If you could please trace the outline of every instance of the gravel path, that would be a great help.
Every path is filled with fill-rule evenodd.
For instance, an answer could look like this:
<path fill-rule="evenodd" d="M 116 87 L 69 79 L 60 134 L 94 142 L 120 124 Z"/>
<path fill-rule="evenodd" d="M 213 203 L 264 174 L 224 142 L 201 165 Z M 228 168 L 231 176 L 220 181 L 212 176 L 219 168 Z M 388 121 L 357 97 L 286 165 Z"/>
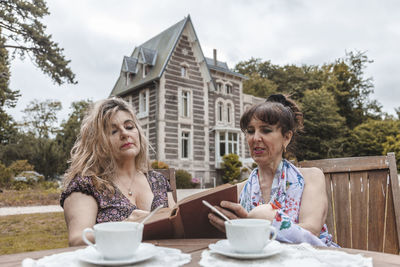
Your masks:
<path fill-rule="evenodd" d="M 58 205 L 47 205 L 45 206 L 37 206 L 15 207 L 6 207 L 0 208 L 0 216 L 12 215 L 23 214 L 37 213 L 58 212 L 63 212 L 63 209 Z M 178 200 L 182 199 L 195 193 L 203 191 L 205 189 L 181 189 L 177 190 L 177 196 Z"/>
<path fill-rule="evenodd" d="M 0 208 L 0 216 L 12 215 L 21 214 L 37 213 L 56 212 L 61 212 L 64 210 L 58 205 L 47 205 L 45 206 L 36 206 L 16 207 L 6 207 Z"/>

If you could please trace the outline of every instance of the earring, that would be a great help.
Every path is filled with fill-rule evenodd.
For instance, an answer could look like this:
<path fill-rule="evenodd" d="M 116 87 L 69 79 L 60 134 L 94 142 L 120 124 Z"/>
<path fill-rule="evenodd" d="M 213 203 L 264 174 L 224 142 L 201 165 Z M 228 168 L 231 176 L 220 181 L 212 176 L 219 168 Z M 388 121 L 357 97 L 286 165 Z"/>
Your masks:
<path fill-rule="evenodd" d="M 286 147 L 287 146 L 283 145 L 283 153 L 286 153 Z"/>

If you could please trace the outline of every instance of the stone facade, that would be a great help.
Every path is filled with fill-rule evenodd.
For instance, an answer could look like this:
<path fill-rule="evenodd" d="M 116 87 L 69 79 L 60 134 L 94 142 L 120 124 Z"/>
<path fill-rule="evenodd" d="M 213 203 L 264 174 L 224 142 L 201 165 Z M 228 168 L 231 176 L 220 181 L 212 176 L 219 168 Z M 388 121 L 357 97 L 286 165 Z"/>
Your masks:
<path fill-rule="evenodd" d="M 120 96 L 131 103 L 137 112 L 139 120 L 150 143 L 149 153 L 151 160 L 163 161 L 173 168 L 187 170 L 195 177 L 200 179 L 203 186 L 209 186 L 218 183 L 218 170 L 224 154 L 235 153 L 239 155 L 242 161 L 248 161 L 249 153 L 239 126 L 240 116 L 246 108 L 255 103 L 264 100 L 242 93 L 242 82 L 246 77 L 230 70 L 226 63 L 218 61 L 215 49 L 213 59 L 204 57 L 190 17 L 188 17 L 136 48 L 130 57 L 124 57 L 121 73 L 110 95 Z"/>

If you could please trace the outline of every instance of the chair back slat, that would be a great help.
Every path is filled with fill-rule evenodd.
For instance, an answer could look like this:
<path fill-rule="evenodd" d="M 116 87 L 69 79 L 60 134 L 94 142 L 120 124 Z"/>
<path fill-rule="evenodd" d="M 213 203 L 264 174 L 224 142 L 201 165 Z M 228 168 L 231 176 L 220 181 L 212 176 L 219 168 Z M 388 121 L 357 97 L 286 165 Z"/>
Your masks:
<path fill-rule="evenodd" d="M 334 204 L 333 208 L 334 210 L 335 222 L 337 233 L 337 242 L 343 246 L 348 247 L 352 247 L 351 241 L 352 243 L 351 234 L 350 214 L 349 195 L 349 190 L 348 173 L 333 173 L 332 176 L 333 192 Z"/>
<path fill-rule="evenodd" d="M 400 230 L 400 192 L 394 153 L 390 153 L 386 156 L 343 158 L 307 161 L 299 162 L 299 167 L 316 167 L 322 169 L 325 175 L 326 187 L 328 198 L 328 211 L 326 223 L 334 241 L 343 247 L 399 254 Z"/>
<path fill-rule="evenodd" d="M 396 226 L 394 207 L 394 203 L 392 194 L 388 194 L 387 205 L 387 211 L 386 230 L 384 248 L 384 252 L 388 253 L 397 254 L 399 251 L 399 245 Z M 392 190 L 392 186 L 390 182 L 388 186 L 388 191 Z"/>
<path fill-rule="evenodd" d="M 331 175 L 329 174 L 325 174 L 326 189 L 328 198 L 328 204 L 329 202 L 328 208 L 326 222 L 328 229 L 328 230 L 332 235 L 334 242 L 336 242 L 337 238 L 336 228 L 334 222 L 334 215 L 333 208 L 331 204 L 332 202 L 333 204 L 332 196 L 333 198 L 332 189 L 332 184 Z"/>
<path fill-rule="evenodd" d="M 175 170 L 174 168 L 171 168 L 167 169 L 154 169 L 154 171 L 158 172 L 165 176 L 168 180 L 169 181 L 173 196 L 175 202 L 177 202 L 177 198 L 176 183 Z"/>
<path fill-rule="evenodd" d="M 383 244 L 385 216 L 385 203 L 387 176 L 387 171 L 369 171 L 369 204 L 368 227 L 368 250 L 382 252 L 383 250 Z"/>
<path fill-rule="evenodd" d="M 352 233 L 352 248 L 367 250 L 367 246 L 368 216 L 368 205 L 365 204 L 368 203 L 368 172 L 355 172 L 350 174 L 350 181 L 351 203 L 351 215 L 352 223 L 351 221 Z"/>

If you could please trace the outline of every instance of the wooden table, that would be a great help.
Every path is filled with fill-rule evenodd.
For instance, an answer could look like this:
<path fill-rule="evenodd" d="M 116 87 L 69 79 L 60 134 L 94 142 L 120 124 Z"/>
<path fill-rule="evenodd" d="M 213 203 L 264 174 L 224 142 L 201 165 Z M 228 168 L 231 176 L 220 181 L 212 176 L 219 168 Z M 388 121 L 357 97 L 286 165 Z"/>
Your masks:
<path fill-rule="evenodd" d="M 184 266 L 199 266 L 198 262 L 200 261 L 202 251 L 207 248 L 210 243 L 215 243 L 219 239 L 171 239 L 169 240 L 153 240 L 149 242 L 159 246 L 174 248 L 177 248 L 181 250 L 185 253 L 191 254 L 192 259 L 190 263 L 189 263 Z M 73 251 L 85 247 L 68 247 L 70 248 L 65 248 L 49 250 L 3 255 L 0 256 L 0 266 L 4 267 L 7 266 L 21 266 L 22 260 L 26 258 L 38 259 L 45 256 L 69 251 Z M 360 253 L 367 257 L 373 257 L 373 267 L 381 267 L 385 266 L 400 267 L 400 255 L 389 254 L 369 251 L 341 248 L 339 250 L 354 254 Z M 337 249 L 335 248 L 327 248 L 330 249 Z"/>

